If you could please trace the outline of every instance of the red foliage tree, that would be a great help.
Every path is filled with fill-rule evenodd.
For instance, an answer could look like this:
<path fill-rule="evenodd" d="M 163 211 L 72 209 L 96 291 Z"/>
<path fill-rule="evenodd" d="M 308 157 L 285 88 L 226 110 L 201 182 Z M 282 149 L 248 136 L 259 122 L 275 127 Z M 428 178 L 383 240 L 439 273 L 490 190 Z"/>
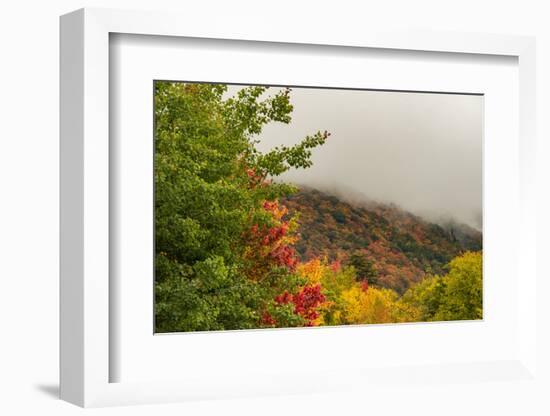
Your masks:
<path fill-rule="evenodd" d="M 265 201 L 262 208 L 272 215 L 272 226 L 254 224 L 245 236 L 248 248 L 246 255 L 251 266 L 248 272 L 249 277 L 254 279 L 255 277 L 265 275 L 265 271 L 277 267 L 284 267 L 290 271 L 294 272 L 298 263 L 298 259 L 293 244 L 296 238 L 292 233 L 291 225 L 290 221 L 283 219 L 288 212 L 287 208 L 276 201 Z"/>
<path fill-rule="evenodd" d="M 305 326 L 314 326 L 316 321 L 320 314 L 318 309 L 326 299 L 321 290 L 321 285 L 317 284 L 317 285 L 303 287 L 297 294 L 291 294 L 286 291 L 283 294 L 276 297 L 275 301 L 280 304 L 285 304 L 294 303 L 294 312 L 304 318 L 306 322 Z"/>

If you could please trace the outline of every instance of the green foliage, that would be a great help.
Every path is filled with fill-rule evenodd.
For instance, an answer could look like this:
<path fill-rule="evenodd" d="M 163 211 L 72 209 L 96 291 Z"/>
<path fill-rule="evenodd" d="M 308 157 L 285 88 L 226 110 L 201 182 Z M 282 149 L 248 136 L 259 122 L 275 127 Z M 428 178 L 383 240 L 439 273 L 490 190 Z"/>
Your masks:
<path fill-rule="evenodd" d="M 215 330 L 250 328 L 255 328 L 259 316 L 257 310 L 261 296 L 261 288 L 257 287 L 242 276 L 229 270 L 221 257 L 212 257 L 200 262 L 195 263 L 192 267 L 168 260 L 164 255 L 158 255 L 156 261 L 156 276 L 162 276 L 162 280 L 156 282 L 156 332 Z"/>
<path fill-rule="evenodd" d="M 341 224 L 345 224 L 346 222 L 346 218 L 345 214 L 341 211 L 336 211 L 332 213 L 333 218 L 339 223 Z"/>
<path fill-rule="evenodd" d="M 481 252 L 468 252 L 450 262 L 448 275 L 444 278 L 446 287 L 444 301 L 437 312 L 434 317 L 435 320 L 473 320 L 482 318 L 482 257 Z"/>
<path fill-rule="evenodd" d="M 447 275 L 430 277 L 410 288 L 403 296 L 400 301 L 403 306 L 416 309 L 417 315 L 413 320 L 426 321 L 467 320 L 482 319 L 482 252 L 467 252 L 452 260 L 449 265 L 449 271 Z"/>
<path fill-rule="evenodd" d="M 342 295 L 344 293 L 357 285 L 355 270 L 351 267 L 345 267 L 336 271 L 328 269 L 325 270 L 322 277 L 322 282 L 327 298 L 329 302 L 329 306 L 325 308 L 323 316 L 324 323 L 328 325 L 340 325 L 345 323 L 342 317 L 342 313 L 346 308 L 346 303 Z"/>
<path fill-rule="evenodd" d="M 374 264 L 372 260 L 367 258 L 363 252 L 359 250 L 357 250 L 350 255 L 348 262 L 355 269 L 357 280 L 363 280 L 367 281 L 369 285 L 376 285 L 378 282 L 378 274 L 374 267 Z"/>
<path fill-rule="evenodd" d="M 393 322 L 476 319 L 482 318 L 482 252 L 464 252 L 466 247 L 481 247 L 481 235 L 466 227 L 454 225 L 451 231 L 424 221 L 395 207 L 382 205 L 355 206 L 314 190 L 298 190 L 292 185 L 272 179 L 292 168 L 308 168 L 311 164 L 312 150 L 326 141 L 330 133 L 320 131 L 306 137 L 296 145 L 276 147 L 265 153 L 257 151 L 257 138 L 267 123 L 290 123 L 292 110 L 289 88 L 269 95 L 266 87 L 245 87 L 229 98 L 226 85 L 155 82 L 155 330 L 159 332 L 194 331 Z M 302 258 L 300 263 L 294 250 L 295 244 Z"/>
<path fill-rule="evenodd" d="M 430 276 L 413 286 L 405 293 L 401 299 L 401 303 L 411 308 L 416 311 L 412 320 L 419 321 L 432 321 L 443 303 L 446 289 L 445 280 L 438 276 L 429 277 Z"/>
<path fill-rule="evenodd" d="M 256 148 L 256 138 L 266 124 L 273 122 L 290 123 L 292 108 L 289 89 L 264 97 L 267 87 L 249 87 L 241 89 L 235 96 L 226 98 L 227 86 L 220 84 L 193 84 L 155 81 L 155 241 L 156 245 L 155 278 L 156 307 L 155 312 L 156 331 L 163 332 L 252 328 L 258 327 L 262 312 L 274 308 L 273 297 L 283 290 L 297 287 L 298 279 L 287 269 L 272 265 L 265 270 L 261 279 L 252 279 L 247 274 L 247 254 L 251 242 L 244 237 L 253 225 L 268 228 L 278 223 L 263 207 L 265 201 L 273 201 L 294 191 L 294 187 L 283 183 L 275 184 L 268 179 L 291 169 L 311 166 L 310 156 L 313 148 L 324 143 L 329 134 L 319 132 L 307 137 L 295 146 L 276 148 L 263 155 Z M 299 323 L 297 318 L 280 316 L 281 321 L 294 325 Z M 277 315 L 285 315 L 284 308 L 279 308 Z"/>

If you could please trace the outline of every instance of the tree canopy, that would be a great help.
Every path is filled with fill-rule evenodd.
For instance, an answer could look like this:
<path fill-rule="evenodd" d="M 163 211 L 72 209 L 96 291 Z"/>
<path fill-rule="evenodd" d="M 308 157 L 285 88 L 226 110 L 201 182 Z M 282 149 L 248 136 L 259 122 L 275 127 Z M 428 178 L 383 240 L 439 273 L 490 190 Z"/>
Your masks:
<path fill-rule="evenodd" d="M 269 90 L 260 86 L 243 87 L 230 94 L 226 85 L 157 81 L 155 85 L 155 332 L 173 332 L 307 326 L 468 319 L 480 319 L 482 315 L 482 252 L 464 252 L 451 260 L 446 275 L 419 276 L 419 282 L 400 292 L 381 285 L 390 268 L 399 273 L 421 271 L 419 241 L 428 238 L 416 229 L 416 239 L 389 226 L 382 215 L 370 215 L 371 226 L 356 244 L 367 244 L 368 249 L 356 250 L 348 256 L 332 258 L 319 255 L 307 261 L 301 259 L 294 247 L 300 238 L 300 212 L 290 213 L 284 203 L 298 188 L 277 178 L 290 169 L 305 169 L 311 166 L 313 150 L 324 144 L 330 135 L 327 131 L 313 132 L 293 146 L 276 146 L 266 152 L 260 152 L 257 147 L 262 129 L 269 123 L 290 123 L 293 109 L 290 89 Z M 351 227 L 367 212 L 340 207 L 328 220 L 334 222 L 334 227 Z M 438 265 L 445 257 L 439 256 L 435 242 L 427 252 L 435 260 L 427 265 Z M 419 263 L 413 268 L 397 268 L 396 264 L 406 265 L 408 260 Z M 389 240 L 384 240 L 372 230 L 383 230 Z M 439 229 L 441 241 L 446 242 L 443 230 Z M 447 248 L 456 248 L 453 241 Z"/>
<path fill-rule="evenodd" d="M 275 296 L 287 290 L 293 292 L 301 283 L 293 272 L 295 260 L 293 249 L 289 244 L 295 229 L 293 219 L 284 219 L 276 200 L 295 191 L 292 185 L 273 182 L 273 178 L 292 168 L 304 168 L 311 166 L 311 149 L 324 143 L 329 133 L 317 132 L 291 147 L 276 147 L 265 154 L 256 150 L 257 136 L 268 122 L 290 123 L 291 119 L 290 91 L 285 89 L 264 97 L 268 88 L 256 86 L 243 88 L 231 97 L 226 98 L 227 86 L 220 84 L 192 84 L 172 82 L 155 82 L 155 226 L 156 330 L 160 332 L 254 328 L 262 322 L 262 313 L 274 313 L 280 322 L 290 325 L 301 324 L 304 318 L 289 312 L 289 307 L 276 307 Z"/>

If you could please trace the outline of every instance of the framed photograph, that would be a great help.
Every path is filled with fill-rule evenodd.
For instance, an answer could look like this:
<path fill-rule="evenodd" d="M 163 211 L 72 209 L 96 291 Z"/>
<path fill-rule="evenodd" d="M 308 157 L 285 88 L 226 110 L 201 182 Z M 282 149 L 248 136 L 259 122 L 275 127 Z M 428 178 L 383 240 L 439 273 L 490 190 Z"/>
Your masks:
<path fill-rule="evenodd" d="M 482 238 L 482 120 L 483 98 L 482 94 L 293 87 L 154 80 L 154 161 L 155 333 L 163 333 L 469 320 L 483 319 Z M 326 129 L 314 131 L 318 123 Z"/>
<path fill-rule="evenodd" d="M 228 23 L 211 28 L 170 14 L 84 9 L 61 17 L 61 398 L 84 407 L 284 394 L 395 389 L 430 389 L 462 382 L 489 391 L 491 383 L 537 383 L 534 169 L 535 50 L 533 38 L 474 34 L 365 32 L 359 37 L 320 30 L 280 32 L 271 26 L 236 36 Z"/>

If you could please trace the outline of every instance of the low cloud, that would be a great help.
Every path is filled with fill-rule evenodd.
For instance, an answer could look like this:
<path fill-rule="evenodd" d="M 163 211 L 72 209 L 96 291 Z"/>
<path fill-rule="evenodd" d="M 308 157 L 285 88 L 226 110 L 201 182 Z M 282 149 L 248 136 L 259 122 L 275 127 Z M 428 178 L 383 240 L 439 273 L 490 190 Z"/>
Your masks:
<path fill-rule="evenodd" d="M 301 140 L 305 135 L 324 130 L 331 132 L 331 136 L 325 145 L 314 150 L 312 167 L 305 170 L 293 170 L 282 176 L 286 180 L 340 194 L 350 193 L 355 198 L 362 195 L 366 199 L 395 204 L 409 211 L 435 221 L 450 219 L 481 229 L 482 223 L 482 171 L 483 97 L 464 95 L 311 89 L 293 88 L 291 95 L 294 106 L 293 119 L 289 125 L 274 123 L 267 126 L 261 134 L 260 150 L 267 150 L 279 144 L 291 145 Z"/>

